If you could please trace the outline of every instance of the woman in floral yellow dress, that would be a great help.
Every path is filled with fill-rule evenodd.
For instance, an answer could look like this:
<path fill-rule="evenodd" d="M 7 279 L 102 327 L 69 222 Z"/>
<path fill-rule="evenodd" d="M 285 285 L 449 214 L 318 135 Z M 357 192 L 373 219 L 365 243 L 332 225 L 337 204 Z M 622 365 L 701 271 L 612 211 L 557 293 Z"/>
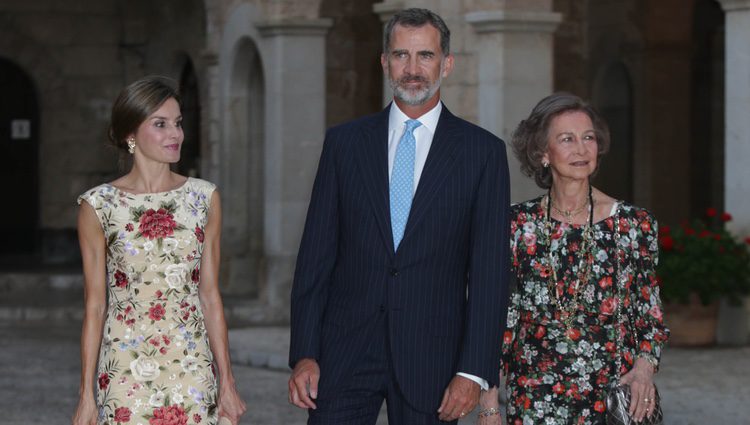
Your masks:
<path fill-rule="evenodd" d="M 546 190 L 547 194 L 511 207 L 511 269 L 518 283 L 511 296 L 507 325 L 503 340 L 502 374 L 506 377 L 508 423 L 512 425 L 545 424 L 569 424 L 592 425 L 605 423 L 607 390 L 616 380 L 631 387 L 630 414 L 639 421 L 654 412 L 655 389 L 653 379 L 668 332 L 662 321 L 661 303 L 654 270 L 658 255 L 657 222 L 647 210 L 614 199 L 592 186 L 590 181 L 609 145 L 609 135 L 606 125 L 596 111 L 576 96 L 560 93 L 541 99 L 528 118 L 520 123 L 513 136 L 513 147 L 524 173 L 535 178 L 537 185 Z M 480 398 L 479 425 L 501 424 L 497 390 L 493 388 Z"/>
<path fill-rule="evenodd" d="M 116 147 L 133 156 L 133 166 L 129 173 L 114 181 L 90 189 L 79 197 L 80 209 L 78 227 L 85 282 L 85 312 L 81 342 L 82 372 L 79 403 L 73 419 L 74 425 L 106 424 L 161 425 L 216 424 L 219 417 L 224 417 L 236 425 L 246 408 L 236 389 L 229 359 L 227 331 L 218 284 L 219 248 L 221 221 L 220 199 L 214 185 L 203 180 L 181 176 L 170 171 L 170 164 L 179 161 L 183 135 L 178 94 L 163 79 L 151 77 L 136 81 L 122 90 L 112 109 L 110 139 Z"/>

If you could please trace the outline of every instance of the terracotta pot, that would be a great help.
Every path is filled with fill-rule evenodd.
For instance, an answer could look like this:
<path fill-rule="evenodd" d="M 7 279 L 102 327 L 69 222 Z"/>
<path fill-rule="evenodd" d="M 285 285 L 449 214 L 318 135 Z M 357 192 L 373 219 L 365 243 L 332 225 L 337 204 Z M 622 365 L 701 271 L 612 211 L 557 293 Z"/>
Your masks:
<path fill-rule="evenodd" d="M 697 296 L 692 294 L 688 304 L 672 303 L 664 303 L 664 321 L 671 332 L 668 344 L 671 346 L 705 346 L 715 344 L 718 316 L 718 311 L 719 303 L 716 301 L 706 306 L 702 304 Z"/>

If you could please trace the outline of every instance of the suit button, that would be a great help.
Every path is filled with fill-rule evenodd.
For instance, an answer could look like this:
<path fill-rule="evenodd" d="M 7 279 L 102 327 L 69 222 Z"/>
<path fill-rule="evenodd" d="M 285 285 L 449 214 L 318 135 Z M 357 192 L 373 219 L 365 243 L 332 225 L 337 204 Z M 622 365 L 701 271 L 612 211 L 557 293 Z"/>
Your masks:
<path fill-rule="evenodd" d="M 389 272 L 392 277 L 397 277 L 399 275 L 399 271 L 395 268 L 391 268 Z"/>
<path fill-rule="evenodd" d="M 386 310 L 385 306 L 384 305 L 380 305 L 380 312 L 385 312 Z"/>

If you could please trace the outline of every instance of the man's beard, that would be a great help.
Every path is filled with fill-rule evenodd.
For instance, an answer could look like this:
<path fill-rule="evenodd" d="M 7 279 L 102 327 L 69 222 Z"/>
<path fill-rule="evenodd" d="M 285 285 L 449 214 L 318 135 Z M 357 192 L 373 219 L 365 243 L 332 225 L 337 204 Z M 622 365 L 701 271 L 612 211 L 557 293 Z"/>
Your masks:
<path fill-rule="evenodd" d="M 405 76 L 398 80 L 392 80 L 389 74 L 388 78 L 390 86 L 393 91 L 394 97 L 404 103 L 411 106 L 416 106 L 424 104 L 427 100 L 431 99 L 439 89 L 442 81 L 442 75 L 439 75 L 437 81 L 431 84 L 425 77 L 409 75 Z M 402 84 L 410 83 L 413 82 L 419 82 L 423 84 L 423 88 L 411 90 L 402 87 Z"/>

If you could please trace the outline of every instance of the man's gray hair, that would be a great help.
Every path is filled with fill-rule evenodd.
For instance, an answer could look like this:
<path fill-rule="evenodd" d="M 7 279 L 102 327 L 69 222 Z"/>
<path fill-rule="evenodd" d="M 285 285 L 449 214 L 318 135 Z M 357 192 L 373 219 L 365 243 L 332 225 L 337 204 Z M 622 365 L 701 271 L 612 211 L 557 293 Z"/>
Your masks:
<path fill-rule="evenodd" d="M 435 13 L 427 9 L 419 8 L 410 8 L 395 13 L 387 23 L 385 27 L 383 39 L 383 52 L 387 54 L 390 50 L 390 46 L 393 30 L 396 25 L 408 27 L 421 27 L 427 24 L 431 25 L 439 31 L 440 35 L 440 45 L 442 54 L 446 56 L 450 54 L 450 31 L 441 17 Z"/>

